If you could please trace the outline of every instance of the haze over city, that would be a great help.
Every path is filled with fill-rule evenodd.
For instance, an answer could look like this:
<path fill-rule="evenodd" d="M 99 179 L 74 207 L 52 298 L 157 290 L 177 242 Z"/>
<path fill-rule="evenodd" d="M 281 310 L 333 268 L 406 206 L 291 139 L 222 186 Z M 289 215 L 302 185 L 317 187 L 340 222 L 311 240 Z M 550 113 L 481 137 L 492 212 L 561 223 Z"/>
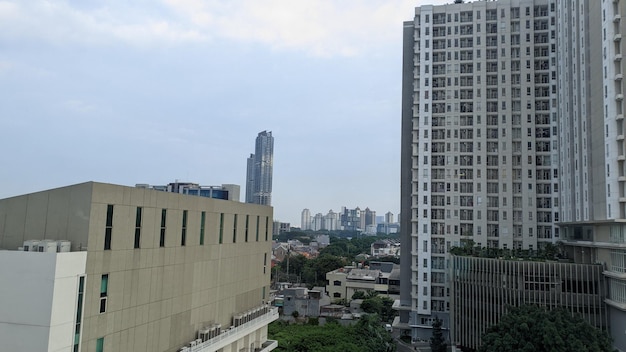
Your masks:
<path fill-rule="evenodd" d="M 152 2 L 140 1 L 129 4 L 65 1 L 0 1 L 0 110 L 0 139 L 3 145 L 0 198 L 91 180 L 132 186 L 137 183 L 164 184 L 178 180 L 210 185 L 235 182 L 245 188 L 246 157 L 254 150 L 254 139 L 259 131 L 272 130 L 275 138 L 273 198 L 274 218 L 298 226 L 303 207 L 324 213 L 345 207 L 369 207 L 379 213 L 399 213 L 400 99 L 402 21 L 408 19 L 415 6 L 429 3 L 442 4 L 446 1 L 261 1 L 169 1 Z"/>

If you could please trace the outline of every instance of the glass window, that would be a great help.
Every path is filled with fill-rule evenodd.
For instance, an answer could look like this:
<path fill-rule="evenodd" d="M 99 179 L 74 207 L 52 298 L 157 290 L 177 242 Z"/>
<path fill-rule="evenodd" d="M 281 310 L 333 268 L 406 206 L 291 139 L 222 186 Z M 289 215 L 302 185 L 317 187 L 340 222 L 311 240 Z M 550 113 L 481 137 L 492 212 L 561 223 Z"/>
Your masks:
<path fill-rule="evenodd" d="M 96 352 L 103 352 L 104 350 L 104 337 L 100 337 L 102 338 L 98 338 L 96 342 Z"/>
<path fill-rule="evenodd" d="M 140 248 L 140 238 L 141 234 L 142 218 L 142 207 L 137 207 L 136 210 L 136 224 L 135 229 L 134 244 L 134 248 Z"/>
<path fill-rule="evenodd" d="M 104 250 L 109 250 L 111 249 L 112 227 L 112 223 L 114 206 L 110 203 L 107 207 L 106 222 L 105 231 Z"/>
<path fill-rule="evenodd" d="M 161 217 L 160 230 L 160 240 L 159 244 L 161 248 L 165 246 L 165 239 L 166 225 L 167 211 L 166 209 L 162 209 Z"/>
<path fill-rule="evenodd" d="M 200 245 L 204 245 L 205 224 L 206 218 L 206 212 L 202 210 L 201 215 L 200 234 Z"/>

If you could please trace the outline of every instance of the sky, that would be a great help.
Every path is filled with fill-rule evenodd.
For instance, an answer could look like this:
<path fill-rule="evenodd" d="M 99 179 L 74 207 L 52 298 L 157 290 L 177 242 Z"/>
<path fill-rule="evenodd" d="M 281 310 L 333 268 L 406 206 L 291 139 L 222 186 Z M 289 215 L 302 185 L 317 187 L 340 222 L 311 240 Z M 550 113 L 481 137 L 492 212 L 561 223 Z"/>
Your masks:
<path fill-rule="evenodd" d="M 443 0 L 226 0 L 160 0 L 108 1 L 102 0 L 0 1 L 0 198 L 4 198 L 89 181 L 133 186 L 138 183 L 161 185 L 178 180 L 210 185 L 233 183 L 241 185 L 241 200 L 245 200 L 246 158 L 253 152 L 256 135 L 263 130 L 273 131 L 274 141 L 273 205 L 275 219 L 300 227 L 301 209 L 308 208 L 314 214 L 342 208 L 368 207 L 381 215 L 389 211 L 397 215 L 400 208 L 400 154 L 402 22 L 413 18 L 415 5 L 451 3 Z"/>

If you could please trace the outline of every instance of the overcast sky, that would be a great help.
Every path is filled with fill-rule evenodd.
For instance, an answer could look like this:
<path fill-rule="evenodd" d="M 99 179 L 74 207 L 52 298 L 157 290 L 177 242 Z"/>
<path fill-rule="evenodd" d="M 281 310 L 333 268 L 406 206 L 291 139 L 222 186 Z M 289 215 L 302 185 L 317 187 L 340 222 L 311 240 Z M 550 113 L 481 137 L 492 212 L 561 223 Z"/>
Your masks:
<path fill-rule="evenodd" d="M 271 130 L 275 139 L 273 198 L 274 218 L 299 227 L 302 208 L 310 208 L 313 214 L 348 207 L 368 207 L 379 214 L 399 212 L 401 64 L 402 21 L 413 19 L 414 7 L 426 3 L 450 3 L 442 0 L 227 0 L 195 0 L 81 1 L 4 1 L 0 2 L 0 198 L 88 181 L 95 181 L 133 186 L 137 183 L 164 184 L 175 180 L 196 182 L 205 185 L 240 184 L 243 201 L 245 194 L 246 159 L 253 151 L 257 132 Z"/>

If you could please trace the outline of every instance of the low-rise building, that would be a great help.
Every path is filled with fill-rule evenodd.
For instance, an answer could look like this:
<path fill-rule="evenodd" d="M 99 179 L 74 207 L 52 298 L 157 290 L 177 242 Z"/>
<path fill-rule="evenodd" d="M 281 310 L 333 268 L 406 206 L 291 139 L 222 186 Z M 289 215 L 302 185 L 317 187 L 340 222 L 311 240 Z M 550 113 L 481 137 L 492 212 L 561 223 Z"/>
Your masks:
<path fill-rule="evenodd" d="M 547 309 L 562 307 L 575 314 L 580 315 L 592 325 L 605 330 L 608 325 L 607 309 L 604 303 L 607 295 L 602 265 L 594 264 L 577 264 L 565 262 L 545 261 L 511 260 L 467 256 L 451 255 L 451 342 L 456 345 L 474 349 L 481 345 L 481 337 L 491 325 L 497 324 L 509 306 L 517 306 L 528 304 L 543 306 Z M 444 295 L 443 284 L 440 290 L 436 287 L 432 295 Z M 424 321 L 423 325 L 431 324 L 431 321 Z"/>
<path fill-rule="evenodd" d="M 190 351 L 196 352 L 253 350 L 271 352 L 278 344 L 267 339 L 267 325 L 278 317 L 278 309 L 269 306 L 272 207 L 140 188 L 89 182 L 0 200 L 0 318 L 0 340 L 5 351 Z"/>
<path fill-rule="evenodd" d="M 320 307 L 330 304 L 330 298 L 325 293 L 323 288 L 316 288 L 309 290 L 303 287 L 298 287 L 294 288 L 288 288 L 283 291 L 283 315 L 288 316 L 293 315 L 297 310 L 298 316 L 317 317 L 320 315 Z"/>
<path fill-rule="evenodd" d="M 355 292 L 360 291 L 366 292 L 371 291 L 375 291 L 382 295 L 391 295 L 395 300 L 395 296 L 399 291 L 399 283 L 400 279 L 399 266 L 393 263 L 387 262 L 371 262 L 369 267 L 364 267 L 346 266 L 326 273 L 327 284 L 326 289 L 332 300 L 343 299 L 350 301 Z"/>

